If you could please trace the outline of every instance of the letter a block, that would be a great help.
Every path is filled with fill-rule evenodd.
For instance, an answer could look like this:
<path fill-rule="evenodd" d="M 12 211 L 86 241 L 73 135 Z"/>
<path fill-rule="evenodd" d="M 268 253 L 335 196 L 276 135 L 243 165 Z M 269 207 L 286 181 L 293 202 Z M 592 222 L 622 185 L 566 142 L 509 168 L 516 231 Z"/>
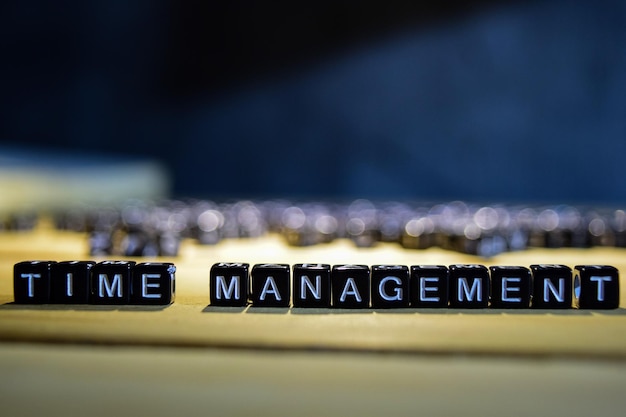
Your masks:
<path fill-rule="evenodd" d="M 330 307 L 330 265 L 326 264 L 297 264 L 293 266 L 293 288 L 292 301 L 294 307 L 325 308 Z"/>
<path fill-rule="evenodd" d="M 484 308 L 488 307 L 490 290 L 490 279 L 488 269 L 482 265 L 453 265 L 449 266 L 450 278 L 449 306 L 452 308 Z"/>
<path fill-rule="evenodd" d="M 576 305 L 581 309 L 615 309 L 619 307 L 620 299 L 619 275 L 617 268 L 610 266 L 588 265 L 579 265 L 574 268 L 576 273 L 575 282 Z"/>
<path fill-rule="evenodd" d="M 331 278 L 331 284 L 332 304 L 334 308 L 368 308 L 370 301 L 370 270 L 368 266 L 364 265 L 336 265 L 332 267 Z"/>
<path fill-rule="evenodd" d="M 167 305 L 173 303 L 175 296 L 175 277 L 176 267 L 171 263 L 149 262 L 147 263 L 141 263 L 134 266 L 131 284 L 131 288 L 130 303 L 140 305 Z"/>
<path fill-rule="evenodd" d="M 89 302 L 90 292 L 90 281 L 92 268 L 96 263 L 92 261 L 65 261 L 56 263 L 51 266 L 51 287 L 50 302 L 62 304 L 85 304 Z"/>
<path fill-rule="evenodd" d="M 529 269 L 521 266 L 490 266 L 491 280 L 491 308 L 529 308 L 530 306 L 532 283 L 531 275 Z"/>
<path fill-rule="evenodd" d="M 258 264 L 253 266 L 251 273 L 251 298 L 252 306 L 275 307 L 288 307 L 290 304 L 291 286 L 290 267 L 288 264 Z"/>
<path fill-rule="evenodd" d="M 371 269 L 371 300 L 372 308 L 400 308 L 409 306 L 409 274 L 407 266 L 399 265 L 374 265 Z"/>
<path fill-rule="evenodd" d="M 96 264 L 92 269 L 91 284 L 91 293 L 90 302 L 93 304 L 116 305 L 121 305 L 128 304 L 130 300 L 130 286 L 132 278 L 132 274 L 135 261 L 104 261 Z"/>
<path fill-rule="evenodd" d="M 567 309 L 572 307 L 573 290 L 572 273 L 570 268 L 564 265 L 530 265 L 533 277 L 533 290 L 532 307 L 539 309 Z"/>
<path fill-rule="evenodd" d="M 210 305 L 219 306 L 246 306 L 248 299 L 248 289 L 249 267 L 249 263 L 216 263 L 211 267 L 209 281 L 209 291 Z"/>
<path fill-rule="evenodd" d="M 14 295 L 15 303 L 22 304 L 41 304 L 49 302 L 50 294 L 50 267 L 56 262 L 50 261 L 25 261 L 14 264 Z"/>

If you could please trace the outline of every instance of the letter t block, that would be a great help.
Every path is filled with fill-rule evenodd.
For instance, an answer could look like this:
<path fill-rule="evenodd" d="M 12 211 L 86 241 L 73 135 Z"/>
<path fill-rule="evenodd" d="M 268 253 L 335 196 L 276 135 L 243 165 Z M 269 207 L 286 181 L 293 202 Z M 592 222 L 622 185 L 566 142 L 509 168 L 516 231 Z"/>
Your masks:
<path fill-rule="evenodd" d="M 14 293 L 15 303 L 22 304 L 43 304 L 49 302 L 50 292 L 50 272 L 51 266 L 56 262 L 50 261 L 25 261 L 14 264 Z"/>
<path fill-rule="evenodd" d="M 578 308 L 583 309 L 615 309 L 619 307 L 620 299 L 619 274 L 617 269 L 611 266 L 589 265 L 579 265 L 574 268 L 576 273 L 575 280 L 575 294 Z"/>

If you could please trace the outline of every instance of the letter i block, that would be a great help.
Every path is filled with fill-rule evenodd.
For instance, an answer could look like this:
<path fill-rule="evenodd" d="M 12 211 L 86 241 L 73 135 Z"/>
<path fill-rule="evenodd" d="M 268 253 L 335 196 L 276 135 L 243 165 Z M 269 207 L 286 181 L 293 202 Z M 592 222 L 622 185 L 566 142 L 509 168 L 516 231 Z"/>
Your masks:
<path fill-rule="evenodd" d="M 288 307 L 290 304 L 291 286 L 290 267 L 288 264 L 258 264 L 253 266 L 251 273 L 251 298 L 252 306 L 275 307 Z"/>
<path fill-rule="evenodd" d="M 332 267 L 331 276 L 331 288 L 332 306 L 335 308 L 368 308 L 370 303 L 370 270 L 368 266 L 364 265 L 336 265 Z"/>
<path fill-rule="evenodd" d="M 248 294 L 249 264 L 245 263 L 216 263 L 210 268 L 209 287 L 209 291 L 210 305 L 221 306 L 246 306 L 248 299 Z"/>
<path fill-rule="evenodd" d="M 424 308 L 448 308 L 449 279 L 449 271 L 446 266 L 438 265 L 411 265 L 410 290 L 410 302 L 413 307 Z"/>
<path fill-rule="evenodd" d="M 130 287 L 133 269 L 135 265 L 135 261 L 104 261 L 96 264 L 92 269 L 91 284 L 91 291 L 90 304 L 119 305 L 129 304 L 130 298 Z"/>
<path fill-rule="evenodd" d="M 140 305 L 167 305 L 173 303 L 175 296 L 175 276 L 176 268 L 173 263 L 148 262 L 146 263 L 140 263 L 134 266 L 132 275 L 131 288 L 130 303 Z"/>
<path fill-rule="evenodd" d="M 15 303 L 22 304 L 41 304 L 48 303 L 50 298 L 50 267 L 56 262 L 52 261 L 25 261 L 14 264 L 14 295 Z"/>
<path fill-rule="evenodd" d="M 91 272 L 93 267 L 96 263 L 92 261 L 65 261 L 56 263 L 51 266 L 51 289 L 50 302 L 62 304 L 85 304 L 89 302 Z"/>
<path fill-rule="evenodd" d="M 573 289 L 572 271 L 568 266 L 562 265 L 530 265 L 533 277 L 533 287 L 532 308 L 545 309 L 568 309 L 572 307 Z"/>
<path fill-rule="evenodd" d="M 325 308 L 330 307 L 331 300 L 330 297 L 330 265 L 326 264 L 297 264 L 293 266 L 293 286 L 292 301 L 294 307 Z"/>
<path fill-rule="evenodd" d="M 482 265 L 452 265 L 449 267 L 450 277 L 450 283 L 449 304 L 451 308 L 488 308 L 490 288 L 490 279 L 488 269 Z"/>
<path fill-rule="evenodd" d="M 532 283 L 531 275 L 529 269 L 521 266 L 490 266 L 491 280 L 491 308 L 529 308 L 530 306 Z"/>
<path fill-rule="evenodd" d="M 576 274 L 574 284 L 576 304 L 581 309 L 615 309 L 619 307 L 620 299 L 619 274 L 617 268 L 610 266 L 586 265 L 579 265 L 574 267 Z"/>
<path fill-rule="evenodd" d="M 374 265 L 371 269 L 371 300 L 372 308 L 400 308 L 409 306 L 409 274 L 407 266 L 399 265 Z"/>

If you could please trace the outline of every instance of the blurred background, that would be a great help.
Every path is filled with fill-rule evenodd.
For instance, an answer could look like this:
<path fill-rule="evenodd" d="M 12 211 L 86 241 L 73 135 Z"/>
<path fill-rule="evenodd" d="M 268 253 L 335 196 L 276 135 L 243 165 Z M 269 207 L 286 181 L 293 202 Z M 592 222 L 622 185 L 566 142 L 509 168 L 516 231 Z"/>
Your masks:
<path fill-rule="evenodd" d="M 95 181 L 111 193 L 123 188 L 131 195 L 156 194 L 178 197 L 441 199 L 491 201 L 622 204 L 626 201 L 626 176 L 623 169 L 626 152 L 626 3 L 622 1 L 463 1 L 452 3 L 396 1 L 240 1 L 218 2 L 158 0 L 146 1 L 29 1 L 4 1 L 0 6 L 1 83 L 0 106 L 0 173 L 8 182 L 34 171 L 61 173 L 53 184 L 42 187 L 51 195 L 79 179 L 84 194 Z M 28 186 L 20 186 L 3 193 L 5 201 Z"/>

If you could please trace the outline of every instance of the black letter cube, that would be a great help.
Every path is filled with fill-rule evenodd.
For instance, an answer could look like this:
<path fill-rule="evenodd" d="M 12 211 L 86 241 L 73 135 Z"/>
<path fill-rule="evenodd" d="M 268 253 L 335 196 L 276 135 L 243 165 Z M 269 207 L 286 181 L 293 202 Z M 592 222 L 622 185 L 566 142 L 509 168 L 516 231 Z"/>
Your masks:
<path fill-rule="evenodd" d="M 48 303 L 50 298 L 50 271 L 51 265 L 55 263 L 54 261 L 23 261 L 14 265 L 14 295 L 15 303 L 22 304 L 41 304 Z"/>
<path fill-rule="evenodd" d="M 575 266 L 576 273 L 575 282 L 575 293 L 577 300 L 577 306 L 581 309 L 615 309 L 619 307 L 620 299 L 619 274 L 617 269 L 612 266 L 584 265 Z"/>
<path fill-rule="evenodd" d="M 175 276 L 176 268 L 173 263 L 159 262 L 149 262 L 145 263 L 140 263 L 134 266 L 131 284 L 131 288 L 130 303 L 140 305 L 167 305 L 173 303 L 175 296 Z"/>
<path fill-rule="evenodd" d="M 449 275 L 449 271 L 446 266 L 438 265 L 428 266 L 430 265 L 413 265 L 411 267 L 410 286 L 410 302 L 413 307 L 422 308 L 448 308 Z"/>
<path fill-rule="evenodd" d="M 371 300 L 372 308 L 400 308 L 409 306 L 409 274 L 407 266 L 399 265 L 374 265 L 371 269 Z"/>
<path fill-rule="evenodd" d="M 530 265 L 533 276 L 533 288 L 532 307 L 540 309 L 568 309 L 572 307 L 573 287 L 572 276 L 572 272 L 570 268 L 564 265 Z"/>
<path fill-rule="evenodd" d="M 216 263 L 211 267 L 209 280 L 210 304 L 217 306 L 246 306 L 248 298 L 249 274 L 249 263 Z"/>
<path fill-rule="evenodd" d="M 251 273 L 251 306 L 276 307 L 288 307 L 290 303 L 291 288 L 290 267 L 288 264 L 258 264 L 253 266 Z"/>
<path fill-rule="evenodd" d="M 334 308 L 368 308 L 370 300 L 370 270 L 368 266 L 364 265 L 336 265 L 332 267 L 331 278 L 331 284 L 332 304 Z"/>
<path fill-rule="evenodd" d="M 490 266 L 491 280 L 491 308 L 530 308 L 532 282 L 530 271 L 528 268 L 519 266 Z"/>
<path fill-rule="evenodd" d="M 91 296 L 90 300 L 92 304 L 115 305 L 121 305 L 128 304 L 130 300 L 130 287 L 133 269 L 135 265 L 135 261 L 104 261 L 96 264 L 92 269 L 91 284 Z"/>
<path fill-rule="evenodd" d="M 449 267 L 450 277 L 450 283 L 449 304 L 451 308 L 488 308 L 490 288 L 490 279 L 488 269 L 483 265 L 452 265 Z"/>
<path fill-rule="evenodd" d="M 326 264 L 297 264 L 293 266 L 293 290 L 292 301 L 294 307 L 325 308 L 330 307 L 331 300 L 330 297 L 330 265 Z"/>
<path fill-rule="evenodd" d="M 50 302 L 64 304 L 85 304 L 89 302 L 90 290 L 90 281 L 92 268 L 96 263 L 92 261 L 64 261 L 56 263 L 51 266 Z"/>

